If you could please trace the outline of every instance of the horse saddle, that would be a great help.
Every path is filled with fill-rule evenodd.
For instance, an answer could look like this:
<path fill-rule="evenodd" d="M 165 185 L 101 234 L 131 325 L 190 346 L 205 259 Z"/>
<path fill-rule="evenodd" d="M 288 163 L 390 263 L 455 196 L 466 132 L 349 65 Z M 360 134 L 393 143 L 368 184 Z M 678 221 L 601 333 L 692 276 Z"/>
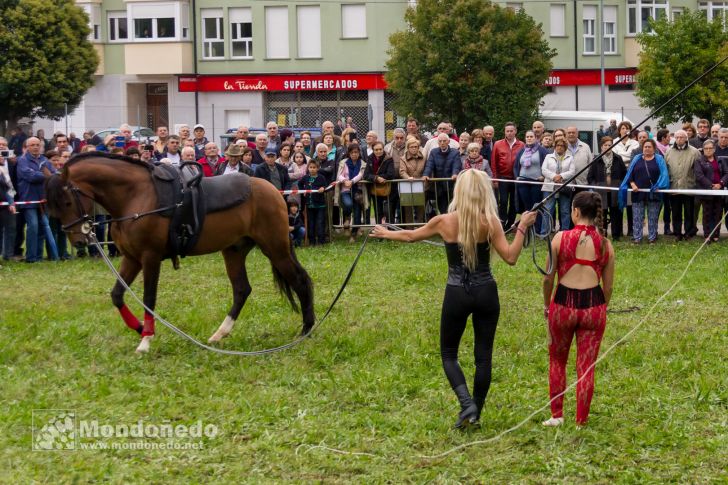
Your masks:
<path fill-rule="evenodd" d="M 171 219 L 169 230 L 168 250 L 167 257 L 186 256 L 195 246 L 202 231 L 206 214 L 221 211 L 245 203 L 251 194 L 251 183 L 249 175 L 238 173 L 208 178 L 201 178 L 201 168 L 193 165 L 186 165 L 180 168 L 170 165 L 159 164 L 152 167 L 152 177 L 158 201 L 158 209 L 167 208 L 159 214 Z"/>

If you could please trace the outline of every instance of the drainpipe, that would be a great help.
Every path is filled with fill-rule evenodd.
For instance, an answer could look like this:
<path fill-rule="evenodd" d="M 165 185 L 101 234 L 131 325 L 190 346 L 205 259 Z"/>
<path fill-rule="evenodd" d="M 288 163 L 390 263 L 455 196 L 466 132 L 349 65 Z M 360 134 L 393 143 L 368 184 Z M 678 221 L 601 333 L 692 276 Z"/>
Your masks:
<path fill-rule="evenodd" d="M 192 20 L 190 28 L 190 34 L 193 40 L 193 72 L 195 76 L 195 90 L 194 94 L 195 114 L 195 124 L 199 123 L 199 103 L 198 80 L 198 58 L 197 45 L 198 45 L 196 32 L 197 28 L 196 3 L 196 0 L 192 0 L 191 4 L 192 14 Z"/>
<path fill-rule="evenodd" d="M 578 40 L 577 23 L 578 25 L 577 16 L 577 0 L 573 0 L 573 6 L 574 20 L 573 24 L 574 38 L 574 68 L 578 70 Z M 579 109 L 579 86 L 575 84 L 575 108 L 577 112 Z"/>

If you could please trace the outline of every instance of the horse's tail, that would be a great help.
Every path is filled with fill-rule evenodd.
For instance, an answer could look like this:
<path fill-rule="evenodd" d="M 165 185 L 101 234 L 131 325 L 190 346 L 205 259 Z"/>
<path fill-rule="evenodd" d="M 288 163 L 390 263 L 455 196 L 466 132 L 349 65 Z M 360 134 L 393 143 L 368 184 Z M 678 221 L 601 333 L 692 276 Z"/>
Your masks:
<path fill-rule="evenodd" d="M 281 294 L 285 295 L 294 311 L 300 314 L 300 308 L 294 297 L 292 284 L 288 281 L 276 267 L 272 265 L 272 269 L 275 283 Z M 307 293 L 312 295 L 313 285 L 311 278 L 299 262 L 295 254 L 293 242 L 291 240 L 290 247 L 291 264 L 293 265 L 297 287 L 304 286 L 309 290 Z"/>

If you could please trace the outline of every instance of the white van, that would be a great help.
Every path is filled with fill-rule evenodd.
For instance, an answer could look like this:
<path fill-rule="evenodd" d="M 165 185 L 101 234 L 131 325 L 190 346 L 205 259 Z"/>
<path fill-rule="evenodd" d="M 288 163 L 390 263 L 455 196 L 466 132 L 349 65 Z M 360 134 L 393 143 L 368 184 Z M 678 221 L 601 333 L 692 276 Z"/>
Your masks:
<path fill-rule="evenodd" d="M 539 119 L 544 123 L 546 131 L 552 131 L 558 128 L 564 129 L 568 126 L 576 126 L 579 131 L 579 139 L 591 147 L 593 153 L 599 153 L 598 145 L 597 132 L 602 124 L 605 130 L 609 125 L 612 119 L 616 120 L 618 126 L 621 121 L 631 121 L 618 112 L 580 111 L 560 111 L 552 110 L 541 112 Z"/>

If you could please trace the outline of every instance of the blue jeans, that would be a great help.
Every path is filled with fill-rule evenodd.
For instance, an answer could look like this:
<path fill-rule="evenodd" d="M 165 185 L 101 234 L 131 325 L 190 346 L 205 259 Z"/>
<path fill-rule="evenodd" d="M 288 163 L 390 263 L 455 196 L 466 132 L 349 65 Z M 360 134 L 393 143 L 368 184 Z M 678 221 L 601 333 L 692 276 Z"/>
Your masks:
<path fill-rule="evenodd" d="M 42 260 L 43 246 L 43 238 L 47 240 L 50 251 L 49 257 L 53 260 L 58 260 L 59 258 L 57 249 L 53 235 L 50 228 L 47 216 L 37 208 L 33 208 L 23 209 L 26 225 L 26 262 L 38 262 Z"/>
<path fill-rule="evenodd" d="M 645 201 L 635 202 L 634 199 L 632 203 L 633 219 L 633 237 L 634 241 L 641 241 L 643 234 L 643 224 L 645 209 L 645 205 L 647 209 L 648 229 L 648 237 L 649 241 L 655 241 L 657 237 L 657 232 L 660 209 L 661 209 L 661 201 Z M 675 226 L 678 228 L 681 226 Z"/>
<path fill-rule="evenodd" d="M 299 227 L 288 233 L 291 239 L 296 247 L 301 246 L 304 240 L 305 234 L 305 227 Z"/>
<path fill-rule="evenodd" d="M 558 199 L 559 207 L 559 229 L 563 231 L 571 228 L 571 194 L 563 191 L 556 196 L 550 199 L 545 203 L 545 207 L 551 214 L 554 221 L 554 227 L 556 222 L 556 215 L 555 206 Z M 541 233 L 546 234 L 548 230 L 546 226 L 546 222 L 544 219 Z M 552 193 L 544 191 L 543 195 L 544 199 Z"/>
<path fill-rule="evenodd" d="M 530 211 L 535 204 L 539 203 L 542 199 L 542 193 L 540 185 L 532 184 L 517 184 L 517 192 L 521 207 L 520 206 L 521 211 Z M 542 227 L 542 219 L 539 213 L 537 217 L 534 228 L 539 232 L 539 235 L 543 234 Z"/>
<path fill-rule="evenodd" d="M 341 192 L 340 200 L 343 207 L 344 219 L 351 216 L 353 211 L 353 219 L 352 224 L 357 225 L 361 225 L 362 217 L 362 209 L 360 204 L 355 202 L 351 191 Z M 351 233 L 355 235 L 358 231 L 358 227 L 352 227 Z"/>

